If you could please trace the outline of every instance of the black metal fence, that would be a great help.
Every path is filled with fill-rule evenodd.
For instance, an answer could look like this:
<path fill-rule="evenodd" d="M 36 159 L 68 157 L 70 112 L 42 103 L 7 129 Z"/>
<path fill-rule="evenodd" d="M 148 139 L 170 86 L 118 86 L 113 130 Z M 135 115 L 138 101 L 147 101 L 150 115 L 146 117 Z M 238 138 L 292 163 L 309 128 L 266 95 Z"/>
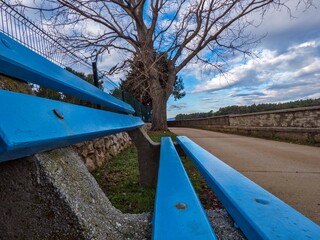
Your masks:
<path fill-rule="evenodd" d="M 69 51 L 66 47 L 59 43 L 54 37 L 50 35 L 40 26 L 36 24 L 14 8 L 1 0 L 0 5 L 0 31 L 41 55 L 49 60 L 62 67 L 70 67 L 77 71 L 91 73 L 92 71 L 92 66 L 90 62 L 84 58 L 79 56 L 74 53 Z M 141 117 L 144 122 L 151 122 L 152 108 L 149 106 L 145 106 L 134 98 L 130 93 L 124 92 L 120 89 L 119 85 L 113 81 L 101 71 L 98 72 L 99 77 L 104 83 L 104 90 L 131 105 L 135 110 L 135 115 Z"/>

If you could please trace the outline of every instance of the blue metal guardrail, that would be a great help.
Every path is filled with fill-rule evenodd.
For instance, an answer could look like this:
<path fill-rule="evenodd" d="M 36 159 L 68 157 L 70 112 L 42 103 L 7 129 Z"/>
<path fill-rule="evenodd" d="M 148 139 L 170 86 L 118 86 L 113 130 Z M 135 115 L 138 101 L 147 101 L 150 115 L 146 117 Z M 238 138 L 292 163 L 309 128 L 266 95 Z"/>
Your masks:
<path fill-rule="evenodd" d="M 30 155 L 42 151 L 64 146 L 117 132 L 133 129 L 143 125 L 140 118 L 60 102 L 8 91 L 0 90 L 0 155 L 0 162 Z M 304 216 L 206 151 L 186 137 L 177 137 L 178 142 L 188 156 L 194 163 L 245 235 L 249 239 L 320 239 L 320 227 Z M 216 238 L 208 222 L 185 172 L 174 149 L 172 142 L 166 138 L 162 141 L 158 191 L 157 195 L 154 225 L 154 239 L 168 239 L 168 232 L 172 230 L 170 237 L 176 238 L 187 237 L 186 233 L 192 238 L 212 239 Z M 32 82 L 70 94 L 127 113 L 133 113 L 132 107 L 110 96 L 52 63 L 1 33 L 0 38 L 0 73 L 26 81 Z M 162 213 L 169 214 L 169 219 Z"/>
<path fill-rule="evenodd" d="M 0 161 L 11 160 L 30 155 L 47 150 L 61 147 L 95 138 L 101 137 L 115 133 L 130 130 L 138 127 L 144 124 L 140 118 L 126 115 L 109 112 L 47 99 L 22 94 L 3 90 L 0 90 L 0 110 L 1 114 L 0 121 Z"/>
<path fill-rule="evenodd" d="M 196 144 L 186 137 L 177 137 L 177 141 L 201 173 L 224 206 L 248 239 L 268 239 L 272 240 L 281 239 L 320 239 L 320 227 L 309 219 L 285 203 L 226 164 Z"/>
<path fill-rule="evenodd" d="M 142 120 L 136 117 L 99 110 L 12 92 L 0 90 L 0 101 L 4 104 L 0 104 L 0 162 L 30 155 L 42 151 L 64 146 L 113 133 L 132 129 L 143 125 Z M 219 160 L 185 137 L 178 137 L 178 142 L 203 175 L 243 232 L 250 239 L 320 239 L 320 231 L 317 225 L 236 171 Z M 192 237 L 198 236 L 198 233 L 194 227 L 192 219 L 199 218 L 201 229 L 206 229 L 205 238 L 215 238 L 207 221 L 185 173 L 178 162 L 178 158 L 174 151 L 172 143 L 163 139 L 161 153 L 161 168 L 157 198 L 157 203 L 161 205 L 156 210 L 155 222 L 170 223 L 168 227 L 173 227 L 175 236 L 182 235 L 187 226 Z M 119 110 L 128 111 L 127 105 L 108 95 L 107 100 L 103 99 L 105 93 L 89 84 L 83 86 L 83 81 L 16 42 L 5 35 L 0 34 L 0 72 L 22 80 L 34 81 L 59 90 L 73 94 L 84 94 L 88 99 Z M 158 200 L 163 194 L 163 188 L 171 189 L 173 193 L 172 198 L 169 203 L 178 202 L 167 208 L 161 204 L 166 202 L 165 198 Z M 160 229 L 161 237 L 166 234 L 164 228 L 154 227 L 154 237 Z M 170 214 L 170 220 L 165 221 L 161 213 L 163 209 Z M 178 223 L 182 216 L 186 224 L 174 224 L 174 220 L 178 218 Z M 72 80 L 61 83 L 58 79 L 68 79 Z M 175 194 L 176 189 L 180 189 L 183 194 Z M 169 176 L 168 180 L 162 180 L 165 176 Z M 194 209 L 199 213 L 188 211 Z M 171 212 L 174 207 L 178 210 Z M 84 88 L 79 89 L 78 84 Z"/>
<path fill-rule="evenodd" d="M 182 239 L 186 240 L 205 239 L 217 239 L 207 218 L 203 208 L 183 166 L 172 142 L 170 137 L 163 137 L 161 140 L 161 148 L 156 197 L 153 224 L 153 239 L 163 239 L 167 240 L 172 239 Z"/>
<path fill-rule="evenodd" d="M 0 99 L 1 103 L 0 108 L 1 115 L 0 120 L 0 161 L 10 160 L 30 155 L 42 151 L 64 146 L 114 133 L 132 129 L 143 125 L 142 119 L 136 117 L 108 112 L 32 96 L 0 90 Z M 134 111 L 131 106 L 111 96 L 60 67 L 13 40 L 0 32 L 0 73 L 25 81 L 31 82 L 85 99 L 122 112 L 129 113 L 133 113 Z"/>

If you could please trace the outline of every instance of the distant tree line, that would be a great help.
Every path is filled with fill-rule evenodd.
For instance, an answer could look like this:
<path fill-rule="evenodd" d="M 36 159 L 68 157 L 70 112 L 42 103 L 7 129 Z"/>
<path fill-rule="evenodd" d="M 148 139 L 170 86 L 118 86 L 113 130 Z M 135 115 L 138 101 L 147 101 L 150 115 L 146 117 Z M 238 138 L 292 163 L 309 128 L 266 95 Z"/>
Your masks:
<path fill-rule="evenodd" d="M 284 103 L 273 103 L 255 104 L 248 106 L 240 106 L 234 105 L 221 108 L 220 107 L 218 111 L 214 112 L 212 110 L 208 112 L 199 113 L 183 114 L 179 114 L 175 116 L 176 120 L 190 119 L 205 118 L 209 117 L 225 115 L 240 114 L 260 112 L 267 111 L 286 109 L 303 107 L 318 106 L 320 105 L 320 98 L 316 98 L 318 99 L 312 99 L 292 101 Z"/>
<path fill-rule="evenodd" d="M 194 119 L 201 118 L 205 118 L 214 116 L 214 114 L 212 110 L 208 112 L 200 112 L 188 114 L 180 114 L 176 115 L 175 119 L 177 120 Z"/>

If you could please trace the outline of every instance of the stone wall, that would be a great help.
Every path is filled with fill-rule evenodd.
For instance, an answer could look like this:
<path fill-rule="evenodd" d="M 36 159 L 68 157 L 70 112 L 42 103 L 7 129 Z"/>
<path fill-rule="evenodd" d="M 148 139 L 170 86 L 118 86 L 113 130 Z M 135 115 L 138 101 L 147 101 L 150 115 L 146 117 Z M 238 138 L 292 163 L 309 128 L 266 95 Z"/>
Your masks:
<path fill-rule="evenodd" d="M 272 139 L 277 139 L 301 143 L 320 145 L 320 106 L 313 107 L 299 108 L 264 112 L 238 115 L 231 115 L 207 118 L 188 120 L 168 121 L 168 127 L 189 127 L 198 128 L 230 133 L 260 137 Z"/>
<path fill-rule="evenodd" d="M 311 107 L 290 109 L 274 111 L 265 112 L 248 114 L 237 115 L 233 115 L 229 116 L 230 126 L 256 127 L 288 127 L 311 128 L 320 128 L 320 105 L 315 107 Z"/>
<path fill-rule="evenodd" d="M 168 126 L 171 127 L 192 127 L 207 128 L 225 126 L 230 126 L 229 119 L 230 116 L 219 116 L 217 117 L 204 118 L 196 119 L 184 120 L 168 121 Z"/>
<path fill-rule="evenodd" d="M 131 146 L 132 142 L 130 136 L 125 132 L 107 136 L 103 138 L 96 139 L 73 145 L 73 147 L 82 159 L 86 166 L 89 171 L 93 171 L 98 168 L 102 166 L 104 162 L 110 159 L 115 156 L 128 147 Z"/>

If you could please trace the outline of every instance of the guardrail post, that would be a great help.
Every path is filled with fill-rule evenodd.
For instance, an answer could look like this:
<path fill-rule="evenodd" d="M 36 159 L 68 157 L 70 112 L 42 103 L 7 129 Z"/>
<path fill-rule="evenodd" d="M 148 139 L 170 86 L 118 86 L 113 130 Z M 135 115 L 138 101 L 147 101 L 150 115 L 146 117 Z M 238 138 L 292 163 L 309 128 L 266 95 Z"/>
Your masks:
<path fill-rule="evenodd" d="M 98 89 L 99 87 L 98 73 L 97 68 L 97 60 L 98 54 L 94 54 L 96 55 L 92 56 L 92 64 L 93 76 L 94 84 Z M 97 109 L 101 109 L 101 105 L 99 104 L 97 104 Z"/>
<path fill-rule="evenodd" d="M 145 131 L 141 128 L 128 131 L 129 135 L 133 141 L 138 151 L 139 175 L 140 173 L 140 184 L 143 186 L 155 186 L 157 182 L 159 163 L 160 147 L 160 143 L 156 143 L 151 140 Z"/>

